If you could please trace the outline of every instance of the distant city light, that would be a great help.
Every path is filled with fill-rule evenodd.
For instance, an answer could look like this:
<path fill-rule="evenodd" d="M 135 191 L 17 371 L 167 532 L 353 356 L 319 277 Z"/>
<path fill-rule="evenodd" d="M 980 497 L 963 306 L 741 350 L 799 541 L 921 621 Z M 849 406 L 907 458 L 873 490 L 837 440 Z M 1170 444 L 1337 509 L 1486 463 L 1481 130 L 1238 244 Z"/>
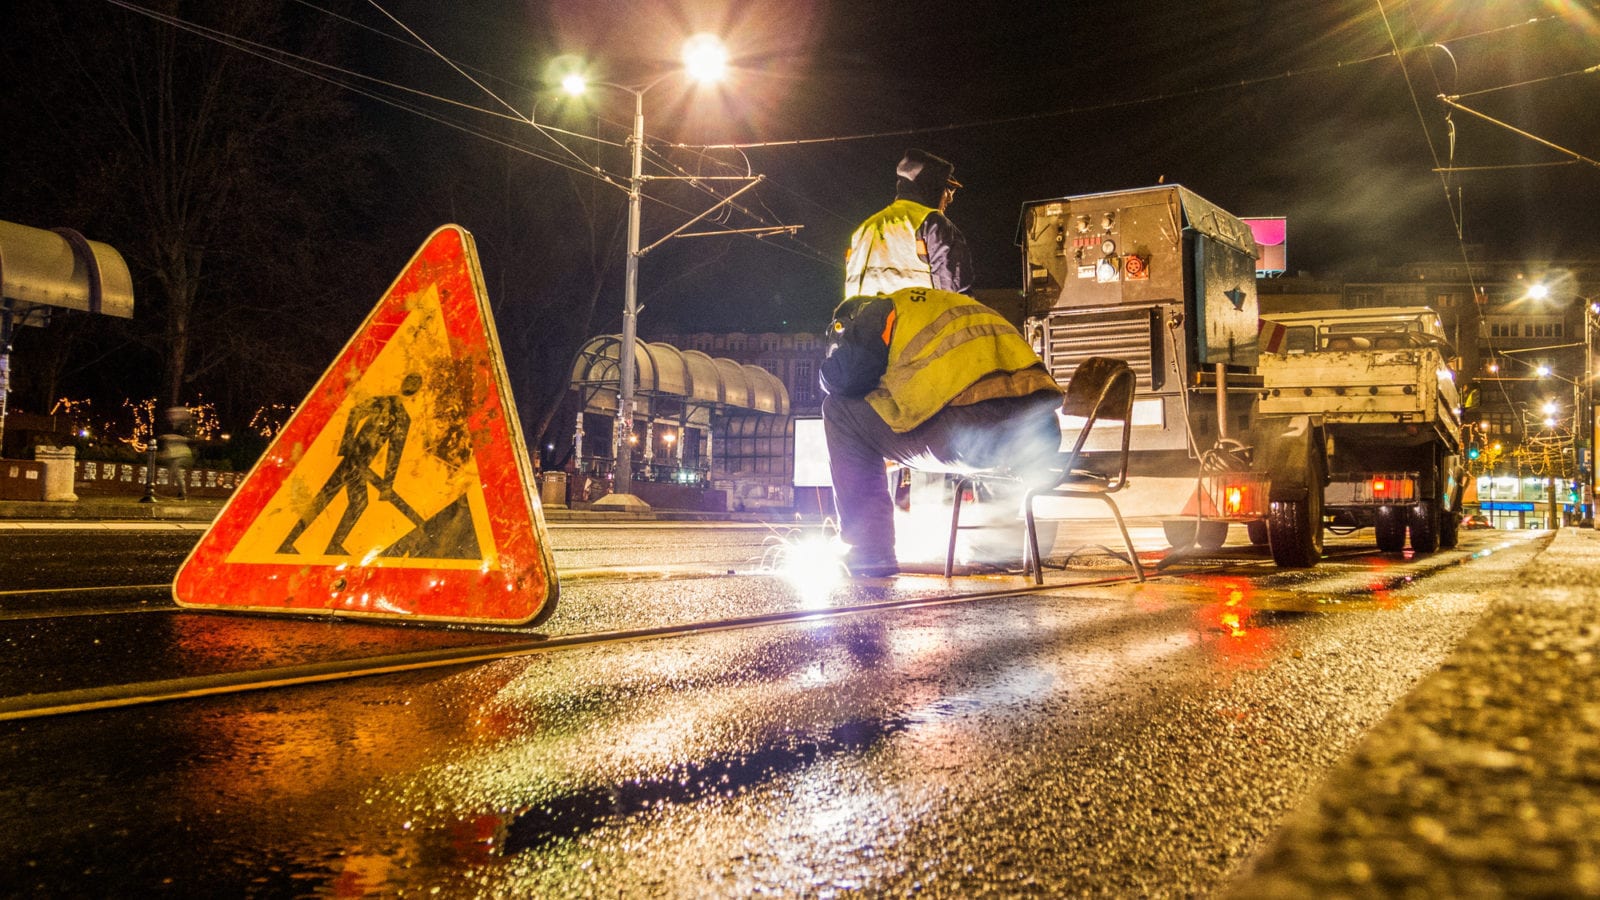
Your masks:
<path fill-rule="evenodd" d="M 1535 283 L 1528 288 L 1527 294 L 1530 299 L 1541 300 L 1548 298 L 1550 292 L 1548 286 L 1541 283 Z"/>

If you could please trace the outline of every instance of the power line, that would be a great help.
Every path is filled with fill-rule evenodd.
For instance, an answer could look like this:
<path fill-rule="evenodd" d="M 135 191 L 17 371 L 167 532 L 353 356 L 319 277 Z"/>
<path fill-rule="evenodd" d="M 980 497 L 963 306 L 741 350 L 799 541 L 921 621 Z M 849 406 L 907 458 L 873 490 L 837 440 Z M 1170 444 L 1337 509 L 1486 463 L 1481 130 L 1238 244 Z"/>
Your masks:
<path fill-rule="evenodd" d="M 928 134 L 1037 121 L 1150 104 L 1222 91 L 1255 86 L 1276 81 L 1352 67 L 1396 56 L 1396 51 L 1313 67 L 1291 70 L 1281 73 L 1148 96 L 1073 107 L 1038 113 L 1022 114 L 934 126 L 908 128 L 877 132 L 773 141 L 700 145 L 707 149 L 749 149 L 847 142 Z"/>

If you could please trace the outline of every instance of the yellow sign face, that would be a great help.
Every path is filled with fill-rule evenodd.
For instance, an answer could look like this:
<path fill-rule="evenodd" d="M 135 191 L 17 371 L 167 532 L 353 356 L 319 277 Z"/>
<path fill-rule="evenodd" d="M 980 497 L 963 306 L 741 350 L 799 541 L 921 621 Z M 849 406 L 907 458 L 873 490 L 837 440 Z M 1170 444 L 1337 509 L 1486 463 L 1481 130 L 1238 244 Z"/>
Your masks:
<path fill-rule="evenodd" d="M 430 237 L 280 433 L 180 569 L 173 596 L 183 606 L 461 621 L 538 622 L 553 612 L 557 587 L 532 477 L 470 235 L 449 225 Z"/>
<path fill-rule="evenodd" d="M 447 372 L 453 360 L 435 286 L 415 296 L 399 329 L 349 390 L 330 423 L 294 462 L 286 480 L 226 559 L 234 563 L 300 562 L 333 566 L 352 562 L 352 548 L 362 548 L 359 565 L 458 568 L 496 567 L 495 548 L 475 458 L 449 452 L 465 424 L 462 410 L 452 410 L 447 398 L 430 391 L 425 373 Z"/>

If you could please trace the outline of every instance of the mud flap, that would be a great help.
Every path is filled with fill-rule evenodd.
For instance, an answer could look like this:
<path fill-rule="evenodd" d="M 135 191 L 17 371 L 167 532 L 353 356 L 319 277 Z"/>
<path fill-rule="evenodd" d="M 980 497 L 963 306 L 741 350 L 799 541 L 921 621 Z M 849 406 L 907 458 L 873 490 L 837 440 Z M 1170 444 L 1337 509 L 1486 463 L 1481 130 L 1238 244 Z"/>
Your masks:
<path fill-rule="evenodd" d="M 1320 418 L 1308 416 L 1261 418 L 1255 426 L 1254 443 L 1256 449 L 1251 470 L 1269 479 L 1269 501 L 1306 501 L 1313 486 L 1309 483 L 1314 473 L 1318 473 L 1315 491 L 1323 491 L 1327 466 L 1320 464 L 1326 447 L 1324 427 Z M 1317 454 L 1320 459 L 1313 460 L 1312 454 Z"/>

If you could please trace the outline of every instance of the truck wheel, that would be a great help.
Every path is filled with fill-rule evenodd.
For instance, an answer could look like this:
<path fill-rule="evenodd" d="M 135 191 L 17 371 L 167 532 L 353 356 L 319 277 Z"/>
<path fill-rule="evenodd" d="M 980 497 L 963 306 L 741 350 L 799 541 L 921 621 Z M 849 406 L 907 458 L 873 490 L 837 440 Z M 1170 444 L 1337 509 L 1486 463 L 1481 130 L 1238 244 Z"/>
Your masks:
<path fill-rule="evenodd" d="M 1411 546 L 1415 553 L 1432 553 L 1438 549 L 1440 541 L 1440 508 L 1438 502 L 1424 501 L 1416 504 L 1410 508 L 1410 519 L 1409 523 Z"/>
<path fill-rule="evenodd" d="M 1198 524 L 1198 535 L 1195 519 L 1163 520 L 1163 531 L 1169 546 L 1176 549 L 1186 548 L 1192 545 L 1208 550 L 1216 550 L 1225 543 L 1228 530 L 1228 522 L 1215 520 L 1201 520 Z"/>
<path fill-rule="evenodd" d="M 1246 523 L 1247 536 L 1251 544 L 1255 546 L 1265 546 L 1269 544 L 1269 539 L 1267 523 L 1263 520 L 1255 520 Z"/>
<path fill-rule="evenodd" d="M 1279 567 L 1302 568 L 1314 566 L 1321 556 L 1323 548 L 1320 502 L 1320 496 L 1315 500 L 1275 501 L 1270 504 L 1268 521 L 1269 543 L 1274 561 Z"/>
<path fill-rule="evenodd" d="M 1376 540 L 1379 551 L 1385 553 L 1397 553 L 1404 550 L 1408 523 L 1408 515 L 1406 509 L 1389 506 L 1383 506 L 1377 510 L 1375 524 Z"/>
<path fill-rule="evenodd" d="M 1451 511 L 1441 513 L 1439 536 L 1439 547 L 1446 550 L 1455 548 L 1458 543 L 1461 518 L 1458 512 Z"/>

